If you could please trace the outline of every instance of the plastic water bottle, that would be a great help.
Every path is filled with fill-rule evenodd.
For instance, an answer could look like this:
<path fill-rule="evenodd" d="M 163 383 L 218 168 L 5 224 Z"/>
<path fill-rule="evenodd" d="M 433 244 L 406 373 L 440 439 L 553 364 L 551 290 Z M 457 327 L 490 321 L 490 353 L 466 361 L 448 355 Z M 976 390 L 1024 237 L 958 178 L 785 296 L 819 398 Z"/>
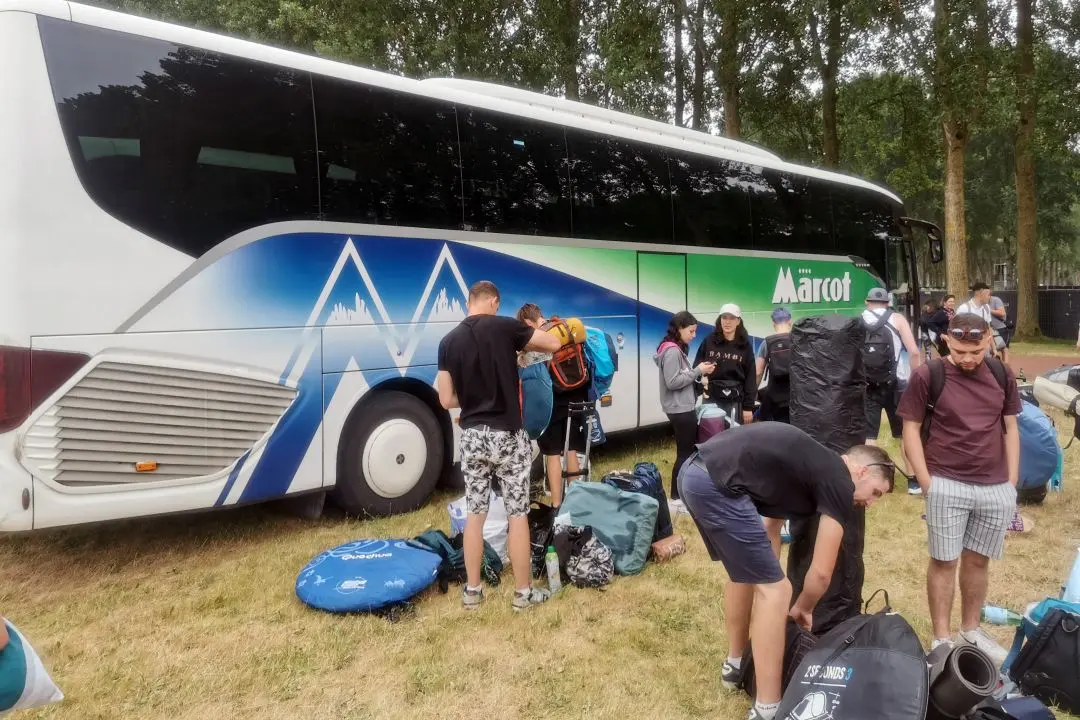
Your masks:
<path fill-rule="evenodd" d="M 558 556 L 553 546 L 548 546 L 545 560 L 546 570 L 549 582 L 549 588 L 552 595 L 562 590 L 561 575 Z"/>
<path fill-rule="evenodd" d="M 1062 594 L 1062 599 L 1068 602 L 1076 603 L 1080 602 L 1080 549 L 1078 549 L 1078 553 Z"/>
<path fill-rule="evenodd" d="M 987 605 L 982 610 L 981 618 L 983 622 L 999 625 L 1012 625 L 1017 626 L 1021 624 L 1023 620 L 1022 616 L 1006 608 Z"/>

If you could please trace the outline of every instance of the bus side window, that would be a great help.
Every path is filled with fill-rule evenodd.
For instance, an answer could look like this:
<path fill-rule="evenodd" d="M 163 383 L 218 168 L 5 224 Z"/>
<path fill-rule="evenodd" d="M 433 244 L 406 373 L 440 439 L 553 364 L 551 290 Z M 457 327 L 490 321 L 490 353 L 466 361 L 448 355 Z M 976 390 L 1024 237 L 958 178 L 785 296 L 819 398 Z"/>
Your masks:
<path fill-rule="evenodd" d="M 318 211 L 314 132 L 309 78 L 306 73 L 120 32 L 43 17 L 38 18 L 55 101 L 75 167 L 88 194 L 112 216 L 195 258 L 241 230 L 275 221 L 315 218 Z"/>
<path fill-rule="evenodd" d="M 458 106 L 466 228 L 475 230 L 566 237 L 571 236 L 570 196 L 566 139 L 561 126 L 497 112 Z"/>
<path fill-rule="evenodd" d="M 740 165 L 724 160 L 687 154 L 669 156 L 672 178 L 672 190 L 676 244 L 709 247 L 752 249 L 752 234 L 749 197 L 739 177 Z"/>
<path fill-rule="evenodd" d="M 864 259 L 874 268 L 885 268 L 888 234 L 893 223 L 891 210 L 884 200 L 879 200 L 876 193 L 858 188 L 837 185 L 832 190 L 832 203 L 837 250 L 843 254 Z"/>
<path fill-rule="evenodd" d="M 314 98 L 320 157 L 323 217 L 328 220 L 460 229 L 462 221 L 456 118 L 455 108 L 449 103 L 320 76 L 313 76 Z"/>
<path fill-rule="evenodd" d="M 663 149 L 568 128 L 567 135 L 571 168 L 570 175 L 573 192 L 573 237 L 669 244 L 673 241 L 673 224 L 668 165 Z"/>

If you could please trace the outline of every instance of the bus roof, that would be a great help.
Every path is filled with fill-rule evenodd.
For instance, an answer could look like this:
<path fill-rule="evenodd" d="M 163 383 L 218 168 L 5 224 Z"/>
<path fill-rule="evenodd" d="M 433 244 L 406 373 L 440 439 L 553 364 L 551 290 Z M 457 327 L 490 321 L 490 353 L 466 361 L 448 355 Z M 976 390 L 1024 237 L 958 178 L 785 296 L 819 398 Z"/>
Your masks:
<path fill-rule="evenodd" d="M 715 136 L 586 104 L 486 82 L 442 78 L 417 80 L 233 37 L 62 0 L 0 0 L 0 11 L 19 11 L 48 16 L 218 52 L 398 91 L 530 118 L 599 133 L 791 173 L 870 190 L 901 204 L 901 199 L 885 188 L 857 177 L 788 162 L 766 150 L 748 143 Z"/>

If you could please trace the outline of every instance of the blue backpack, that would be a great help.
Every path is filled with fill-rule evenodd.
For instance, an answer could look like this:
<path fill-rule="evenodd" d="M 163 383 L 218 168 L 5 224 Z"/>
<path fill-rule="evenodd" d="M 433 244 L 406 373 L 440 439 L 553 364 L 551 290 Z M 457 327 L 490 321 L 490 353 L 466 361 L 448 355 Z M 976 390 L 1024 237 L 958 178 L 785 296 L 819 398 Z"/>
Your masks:
<path fill-rule="evenodd" d="M 519 369 L 520 401 L 523 425 L 531 440 L 536 440 L 548 428 L 553 410 L 553 389 L 552 380 L 547 363 L 539 362 Z"/>
<path fill-rule="evenodd" d="M 1060 478 L 1058 469 L 1064 456 L 1058 441 L 1057 431 L 1051 419 L 1037 407 L 1031 403 L 1022 401 L 1022 410 L 1017 419 L 1020 441 L 1019 490 L 1039 488 Z"/>
<path fill-rule="evenodd" d="M 584 347 L 592 379 L 594 393 L 597 398 L 601 397 L 607 393 L 612 383 L 615 373 L 618 369 L 618 355 L 615 343 L 609 334 L 596 328 L 586 327 L 586 339 Z"/>

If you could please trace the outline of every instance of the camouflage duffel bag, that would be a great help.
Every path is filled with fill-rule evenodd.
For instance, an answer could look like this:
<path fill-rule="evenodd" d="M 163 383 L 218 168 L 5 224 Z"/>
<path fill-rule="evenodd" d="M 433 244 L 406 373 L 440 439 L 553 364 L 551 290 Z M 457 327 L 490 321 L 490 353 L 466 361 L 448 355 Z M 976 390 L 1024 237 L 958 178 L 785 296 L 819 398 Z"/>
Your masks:
<path fill-rule="evenodd" d="M 561 573 L 564 582 L 569 582 L 578 587 L 589 588 L 598 588 L 610 582 L 614 575 L 614 562 L 611 550 L 600 541 L 593 533 L 592 528 L 585 526 L 577 526 L 557 525 L 555 532 L 554 546 L 559 557 Z"/>

